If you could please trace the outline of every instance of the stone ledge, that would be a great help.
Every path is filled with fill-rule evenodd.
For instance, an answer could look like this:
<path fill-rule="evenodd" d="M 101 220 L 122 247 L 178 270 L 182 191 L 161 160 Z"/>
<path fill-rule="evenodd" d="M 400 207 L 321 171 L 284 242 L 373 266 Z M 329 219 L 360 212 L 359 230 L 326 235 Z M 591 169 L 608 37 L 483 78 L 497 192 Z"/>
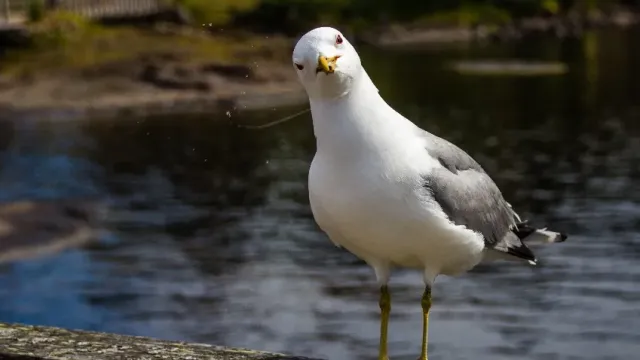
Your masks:
<path fill-rule="evenodd" d="M 31 360 L 57 359 L 84 360 L 153 360 L 157 359 L 170 360 L 198 360 L 202 359 L 217 360 L 320 360 L 303 357 L 298 357 L 252 350 L 182 342 L 166 341 L 142 337 L 83 331 L 61 329 L 61 328 L 0 323 L 0 359 Z"/>

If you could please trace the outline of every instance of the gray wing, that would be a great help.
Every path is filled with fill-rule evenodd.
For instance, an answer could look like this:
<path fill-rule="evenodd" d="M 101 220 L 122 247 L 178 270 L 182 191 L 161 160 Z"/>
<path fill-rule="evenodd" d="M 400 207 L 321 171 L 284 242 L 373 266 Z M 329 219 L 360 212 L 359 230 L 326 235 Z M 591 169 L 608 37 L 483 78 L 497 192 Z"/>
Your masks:
<path fill-rule="evenodd" d="M 425 189 L 430 192 L 432 196 L 452 222 L 458 225 L 462 225 L 481 234 L 484 238 L 486 248 L 503 252 L 526 260 L 535 261 L 535 255 L 520 240 L 529 234 L 523 234 L 518 228 L 519 218 L 504 199 L 498 187 L 480 165 L 470 156 L 455 145 L 430 133 L 424 132 L 424 136 L 426 140 L 426 149 L 429 155 L 437 159 L 443 167 L 423 176 Z"/>

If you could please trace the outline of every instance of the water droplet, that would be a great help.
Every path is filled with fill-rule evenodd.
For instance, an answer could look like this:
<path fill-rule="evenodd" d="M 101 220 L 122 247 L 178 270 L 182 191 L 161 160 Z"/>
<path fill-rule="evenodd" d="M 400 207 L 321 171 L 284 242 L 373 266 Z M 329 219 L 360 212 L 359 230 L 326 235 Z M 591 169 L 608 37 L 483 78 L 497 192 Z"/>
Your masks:
<path fill-rule="evenodd" d="M 231 112 L 229 111 L 227 111 L 226 114 L 230 119 L 231 116 Z"/>

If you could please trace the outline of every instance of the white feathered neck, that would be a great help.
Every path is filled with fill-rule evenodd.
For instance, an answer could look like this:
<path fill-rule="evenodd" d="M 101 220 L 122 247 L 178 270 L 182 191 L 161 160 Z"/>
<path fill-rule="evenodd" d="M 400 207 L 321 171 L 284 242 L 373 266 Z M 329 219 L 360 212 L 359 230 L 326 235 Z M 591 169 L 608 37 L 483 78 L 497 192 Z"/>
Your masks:
<path fill-rule="evenodd" d="M 415 132 L 416 126 L 389 106 L 380 95 L 378 90 L 364 69 L 354 82 L 351 90 L 346 95 L 332 99 L 310 99 L 310 104 L 318 153 L 323 152 L 339 157 L 357 155 L 357 153 L 376 151 L 380 152 L 391 147 L 396 147 L 406 139 L 410 132 Z"/>

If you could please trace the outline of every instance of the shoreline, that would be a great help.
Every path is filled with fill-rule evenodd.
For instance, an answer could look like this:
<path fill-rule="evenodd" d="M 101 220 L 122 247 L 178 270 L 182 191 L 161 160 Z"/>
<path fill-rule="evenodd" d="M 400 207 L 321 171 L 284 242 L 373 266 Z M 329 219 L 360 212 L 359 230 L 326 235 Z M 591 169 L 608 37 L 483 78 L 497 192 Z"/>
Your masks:
<path fill-rule="evenodd" d="M 29 119 L 52 120 L 72 120 L 175 115 L 206 114 L 229 114 L 244 110 L 257 110 L 274 107 L 299 105 L 306 101 L 306 96 L 293 71 L 286 63 L 258 55 L 251 66 L 246 60 L 235 63 L 210 61 L 196 62 L 169 53 L 157 56 L 144 56 L 139 59 L 114 62 L 91 68 L 43 75 L 19 76 L 0 78 L 0 120 Z"/>
<path fill-rule="evenodd" d="M 221 63 L 212 61 L 195 63 L 172 53 L 146 56 L 139 59 L 120 62 L 116 61 L 93 68 L 54 74 L 11 77 L 0 75 L 0 120 L 34 119 L 47 120 L 71 120 L 178 115 L 217 114 L 221 118 L 229 117 L 237 111 L 249 111 L 304 104 L 308 99 L 287 61 L 288 56 L 252 52 L 252 62 L 246 59 Z M 538 34 L 562 38 L 583 36 L 585 29 L 609 27 L 625 28 L 640 23 L 640 13 L 619 9 L 609 14 L 593 13 L 587 16 L 571 13 L 564 16 L 525 18 L 491 29 L 489 25 L 436 27 L 421 25 L 390 25 L 355 36 L 354 40 L 384 48 L 408 46 L 431 46 L 479 41 L 511 41 Z M 292 46 L 295 39 L 286 39 Z"/>
<path fill-rule="evenodd" d="M 98 100 L 96 104 L 77 103 L 77 104 L 62 105 L 15 107 L 0 106 L 0 121 L 30 120 L 47 121 L 67 121 L 117 119 L 121 117 L 129 117 L 136 118 L 175 115 L 193 116 L 198 115 L 208 115 L 225 116 L 226 112 L 234 112 L 238 109 L 246 111 L 252 111 L 268 109 L 274 107 L 286 107 L 300 105 L 306 101 L 306 97 L 301 96 L 299 92 L 292 91 L 265 95 L 249 95 L 244 98 L 219 99 L 214 97 L 192 95 L 173 98 L 168 100 L 163 97 L 147 97 L 141 100 L 132 99 L 114 104 Z"/>
<path fill-rule="evenodd" d="M 563 15 L 523 17 L 501 25 L 477 24 L 470 26 L 432 26 L 425 24 L 393 24 L 368 32 L 361 37 L 363 42 L 380 47 L 389 48 L 416 45 L 432 45 L 456 43 L 465 43 L 477 41 L 491 41 L 502 42 L 516 40 L 532 35 L 545 35 L 554 36 L 561 39 L 568 38 L 580 38 L 586 30 L 610 27 L 611 28 L 626 28 L 640 24 L 640 12 L 625 8 L 620 8 L 607 13 L 596 11 L 587 14 L 583 14 L 573 11 Z"/>
<path fill-rule="evenodd" d="M 151 45 L 148 50 L 136 50 L 133 55 L 129 55 L 78 67 L 72 65 L 53 69 L 48 68 L 45 60 L 39 60 L 36 54 L 23 53 L 22 57 L 28 60 L 35 59 L 25 67 L 21 67 L 21 60 L 13 60 L 13 68 L 8 66 L 0 76 L 0 120 L 20 119 L 69 120 L 128 117 L 160 116 L 173 114 L 226 113 L 242 110 L 262 109 L 275 106 L 296 105 L 307 100 L 295 73 L 285 59 L 286 45 L 290 39 L 260 39 L 256 34 L 238 42 L 231 34 L 218 37 L 218 44 L 223 41 L 239 44 L 237 49 L 219 48 L 223 55 L 216 52 L 217 43 L 207 40 L 208 36 L 198 34 L 197 29 L 184 27 L 171 29 L 172 33 L 186 32 L 188 37 L 177 39 L 183 41 L 200 41 L 196 58 L 183 51 L 184 47 L 160 47 Z M 159 44 L 171 40 L 161 36 L 147 36 Z M 205 49 L 214 46 L 213 51 Z"/>
<path fill-rule="evenodd" d="M 122 117 L 134 118 L 171 115 L 185 115 L 214 114 L 222 116 L 241 111 L 261 110 L 275 107 L 300 105 L 307 101 L 303 90 L 297 83 L 288 82 L 260 85 L 254 84 L 244 85 L 242 90 L 225 94 L 206 92 L 171 90 L 160 90 L 152 88 L 142 88 L 137 84 L 131 84 L 126 94 L 119 94 L 111 92 L 105 92 L 91 99 L 59 101 L 48 96 L 37 98 L 36 101 L 10 104 L 4 101 L 0 92 L 0 120 L 8 121 L 29 119 L 47 121 L 116 119 Z M 24 87 L 25 98 L 33 97 L 29 92 L 38 92 L 39 84 Z M 80 84 L 86 85 L 79 81 L 71 86 Z M 93 86 L 100 87 L 99 83 Z"/>

